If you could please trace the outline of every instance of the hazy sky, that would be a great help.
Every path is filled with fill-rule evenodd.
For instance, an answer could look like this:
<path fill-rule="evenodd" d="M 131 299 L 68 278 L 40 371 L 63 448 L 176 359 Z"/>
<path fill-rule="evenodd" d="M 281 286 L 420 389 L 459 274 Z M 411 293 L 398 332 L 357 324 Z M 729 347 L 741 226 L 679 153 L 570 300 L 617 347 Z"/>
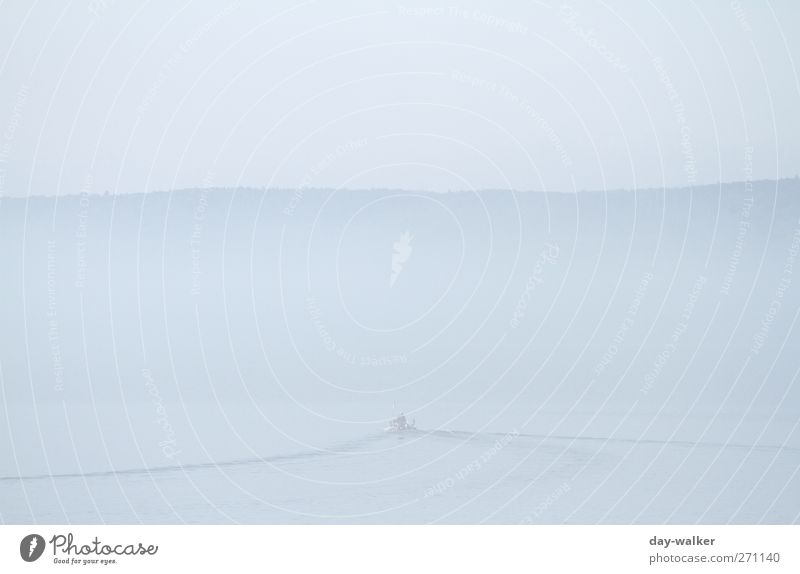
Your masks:
<path fill-rule="evenodd" d="M 112 0 L 46 1 L 11 0 L 0 5 L 0 193 L 5 196 L 114 191 L 125 193 L 198 186 L 343 187 L 384 187 L 440 190 L 482 188 L 557 190 L 674 186 L 746 179 L 750 167 L 754 179 L 795 176 L 800 156 L 800 84 L 798 80 L 800 5 L 795 1 L 631 2 L 348 1 L 344 2 L 242 2 L 223 9 L 218 2 L 124 2 Z"/>

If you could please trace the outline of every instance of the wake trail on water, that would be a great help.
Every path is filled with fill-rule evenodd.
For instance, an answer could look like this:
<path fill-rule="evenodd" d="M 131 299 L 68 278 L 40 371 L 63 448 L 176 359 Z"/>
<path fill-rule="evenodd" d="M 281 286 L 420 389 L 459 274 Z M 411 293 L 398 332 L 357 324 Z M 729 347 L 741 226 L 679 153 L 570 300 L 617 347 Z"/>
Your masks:
<path fill-rule="evenodd" d="M 98 471 L 82 473 L 38 474 L 0 477 L 0 482 L 57 479 L 75 479 L 140 475 L 147 475 L 261 465 L 278 465 L 285 463 L 310 461 L 356 455 L 368 455 L 386 452 L 390 448 L 368 449 L 372 446 L 395 444 L 400 439 L 410 439 L 403 444 L 410 446 L 416 442 L 435 439 L 454 442 L 491 445 L 502 439 L 506 440 L 506 445 L 514 444 L 520 448 L 529 447 L 534 448 L 539 444 L 549 441 L 560 443 L 568 442 L 639 445 L 672 446 L 689 448 L 742 449 L 764 452 L 783 452 L 800 453 L 800 448 L 786 446 L 675 440 L 668 440 L 581 436 L 508 432 L 481 432 L 437 429 L 433 430 L 416 429 L 394 434 L 380 432 L 341 442 L 327 449 L 316 449 L 277 455 L 234 459 L 223 461 L 165 465 L 151 467 Z M 526 441 L 520 444 L 519 439 Z"/>

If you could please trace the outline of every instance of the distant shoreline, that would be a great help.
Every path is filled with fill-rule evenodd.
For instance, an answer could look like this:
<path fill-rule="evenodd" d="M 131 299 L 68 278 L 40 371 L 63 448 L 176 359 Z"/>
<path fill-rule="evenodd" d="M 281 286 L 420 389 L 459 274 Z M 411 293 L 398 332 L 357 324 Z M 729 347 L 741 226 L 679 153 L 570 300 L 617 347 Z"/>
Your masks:
<path fill-rule="evenodd" d="M 290 188 L 278 187 L 274 188 L 243 186 L 239 187 L 198 187 L 178 188 L 169 190 L 159 189 L 146 192 L 92 192 L 88 194 L 94 199 L 109 198 L 135 197 L 147 195 L 185 194 L 202 192 L 225 193 L 252 193 L 293 194 L 299 191 L 310 194 L 325 193 L 385 194 L 392 193 L 409 193 L 441 196 L 442 195 L 500 193 L 560 195 L 625 193 L 690 192 L 712 192 L 728 187 L 738 188 L 746 186 L 761 187 L 772 184 L 777 188 L 785 184 L 800 184 L 800 177 L 796 176 L 776 179 L 742 180 L 712 183 L 690 186 L 666 187 L 644 187 L 635 189 L 623 188 L 595 189 L 580 189 L 575 192 L 567 191 L 553 191 L 487 188 L 474 190 L 461 190 L 439 191 L 418 189 L 384 188 L 350 188 L 306 187 Z M 34 199 L 55 199 L 79 198 L 84 194 L 80 192 L 64 194 L 5 195 L 0 197 L 0 201 Z"/>

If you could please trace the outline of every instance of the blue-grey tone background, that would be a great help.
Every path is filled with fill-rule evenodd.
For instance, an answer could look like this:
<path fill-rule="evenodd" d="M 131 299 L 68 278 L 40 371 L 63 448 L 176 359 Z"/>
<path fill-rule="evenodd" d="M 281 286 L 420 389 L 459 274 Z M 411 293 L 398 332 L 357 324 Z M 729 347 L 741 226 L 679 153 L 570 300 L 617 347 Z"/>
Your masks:
<path fill-rule="evenodd" d="M 379 2 L 231 4 L 86 2 L 13 2 L 0 5 L 0 480 L 0 521 L 8 523 L 340 523 L 797 523 L 800 519 L 800 400 L 798 346 L 800 219 L 798 80 L 797 5 L 791 2 L 671 3 L 537 2 L 432 4 Z M 417 421 L 417 431 L 384 433 L 387 420 L 402 410 Z"/>
<path fill-rule="evenodd" d="M 796 67 L 799 50 L 793 27 L 800 18 L 800 6 L 790 0 L 679 3 L 579 2 L 396 1 L 286 2 L 126 2 L 103 0 L 4 2 L 0 14 L 0 130 L 15 125 L 4 165 L 6 195 L 74 193 L 80 190 L 135 192 L 215 185 L 227 186 L 396 188 L 436 190 L 498 188 L 547 191 L 670 186 L 744 179 L 744 146 L 754 145 L 752 164 L 754 179 L 792 177 L 797 173 L 800 83 Z M 366 138 L 370 142 L 355 153 L 336 152 Z"/>

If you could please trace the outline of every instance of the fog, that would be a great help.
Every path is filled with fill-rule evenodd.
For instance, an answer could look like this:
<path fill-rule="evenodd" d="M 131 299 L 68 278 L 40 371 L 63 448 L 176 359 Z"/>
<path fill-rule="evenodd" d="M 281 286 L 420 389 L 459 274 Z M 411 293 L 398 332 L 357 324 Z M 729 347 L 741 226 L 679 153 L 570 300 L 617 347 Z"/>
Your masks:
<path fill-rule="evenodd" d="M 492 192 L 447 194 L 380 191 L 206 189 L 126 196 L 6 199 L 0 218 L 1 264 L 6 271 L 0 338 L 6 440 L 1 441 L 6 513 L 17 520 L 319 522 L 562 522 L 795 522 L 798 511 L 798 337 L 795 325 L 800 308 L 793 270 L 800 247 L 800 187 L 795 179 L 660 191 L 562 194 Z M 400 410 L 417 420 L 418 430 L 402 441 L 381 429 Z M 555 491 L 563 501 L 544 515 L 534 510 Z M 150 506 L 155 497 L 165 497 L 169 506 Z M 481 473 L 471 461 L 487 459 Z"/>
<path fill-rule="evenodd" d="M 799 124 L 797 3 L 476 2 L 445 4 L 375 2 L 145 3 L 92 0 L 74 3 L 3 3 L 0 15 L 0 523 L 797 523 L 800 519 L 800 412 L 797 259 L 800 248 Z"/>
<path fill-rule="evenodd" d="M 0 127 L 4 134 L 2 195 L 65 195 L 82 191 L 122 193 L 209 186 L 395 188 L 438 191 L 493 188 L 548 191 L 680 186 L 744 180 L 745 148 L 754 147 L 751 164 L 754 180 L 793 177 L 797 173 L 800 83 L 797 76 L 798 40 L 788 25 L 800 18 L 796 2 L 722 2 L 687 6 L 665 2 L 633 6 L 626 2 L 568 2 L 444 3 L 373 1 L 235 3 L 224 9 L 211 2 L 130 5 L 112 0 L 86 0 L 75 3 L 6 1 L 0 11 Z"/>

